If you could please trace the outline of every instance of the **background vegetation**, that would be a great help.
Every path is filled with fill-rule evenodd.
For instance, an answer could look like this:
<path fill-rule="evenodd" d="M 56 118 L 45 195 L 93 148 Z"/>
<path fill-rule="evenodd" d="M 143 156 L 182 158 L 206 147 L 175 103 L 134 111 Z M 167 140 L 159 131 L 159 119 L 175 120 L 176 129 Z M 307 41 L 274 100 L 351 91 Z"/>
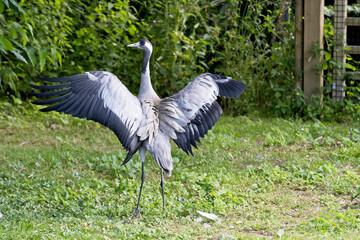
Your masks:
<path fill-rule="evenodd" d="M 31 91 L 28 84 L 35 81 L 34 76 L 67 76 L 94 69 L 111 71 L 118 76 L 135 95 L 139 85 L 139 71 L 142 54 L 124 46 L 145 37 L 150 39 L 155 48 L 151 62 L 152 79 L 155 90 L 162 96 L 167 96 L 179 90 L 197 75 L 206 71 L 228 75 L 247 83 L 248 87 L 242 100 L 222 100 L 222 106 L 229 112 L 240 114 L 257 111 L 262 114 L 267 114 L 285 117 L 300 117 L 310 119 L 332 120 L 335 112 L 338 121 L 355 118 L 359 120 L 359 108 L 354 102 L 359 96 L 359 89 L 354 86 L 349 90 L 348 99 L 344 103 L 336 104 L 328 97 L 332 79 L 331 73 L 325 76 L 328 83 L 324 89 L 326 97 L 323 106 L 316 104 L 316 100 L 310 104 L 305 104 L 305 97 L 302 92 L 294 87 L 294 18 L 292 1 L 235 0 L 219 1 L 206 1 L 202 0 L 190 1 L 116 1 L 64 0 L 20 1 L 18 5 L 14 0 L 1 0 L 0 5 L 0 78 L 1 94 L 7 99 L 14 97 L 24 99 L 28 98 Z M 327 18 L 326 37 L 327 49 L 317 51 L 328 51 L 330 55 L 320 68 L 330 69 L 335 65 L 331 58 L 332 25 L 331 18 Z M 356 13 L 358 8 L 352 6 L 351 11 Z M 358 65 L 353 64 L 356 71 Z"/>

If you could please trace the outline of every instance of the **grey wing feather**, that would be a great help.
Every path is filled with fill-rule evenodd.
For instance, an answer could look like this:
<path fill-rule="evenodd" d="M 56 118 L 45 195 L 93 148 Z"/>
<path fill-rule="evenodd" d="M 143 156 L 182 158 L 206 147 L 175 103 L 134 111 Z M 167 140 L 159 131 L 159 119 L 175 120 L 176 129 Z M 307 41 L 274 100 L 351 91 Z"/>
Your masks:
<path fill-rule="evenodd" d="M 216 122 L 222 113 L 222 109 L 216 100 L 218 95 L 230 97 L 239 97 L 247 86 L 243 83 L 232 79 L 232 78 L 216 74 L 205 73 L 197 77 L 182 90 L 174 95 L 162 100 L 159 105 L 159 109 L 160 129 L 166 134 L 172 138 L 179 148 L 180 148 L 188 154 L 189 152 L 192 154 L 191 146 L 196 147 L 196 141 L 200 143 L 200 137 L 204 137 Z"/>
<path fill-rule="evenodd" d="M 116 76 L 111 73 L 102 71 L 92 71 L 86 73 L 64 78 L 55 78 L 51 79 L 43 78 L 39 78 L 40 80 L 54 82 L 68 82 L 63 84 L 44 86 L 31 85 L 33 88 L 43 90 L 57 90 L 48 92 L 36 93 L 33 94 L 38 97 L 56 97 L 42 101 L 33 101 L 34 104 L 42 105 L 55 104 L 40 110 L 44 112 L 52 111 L 63 112 L 80 118 L 84 118 L 95 121 L 109 128 L 115 133 L 122 144 L 129 152 L 127 160 L 135 153 L 140 146 L 136 132 L 139 127 L 142 115 L 142 111 L 140 102 L 120 81 Z"/>

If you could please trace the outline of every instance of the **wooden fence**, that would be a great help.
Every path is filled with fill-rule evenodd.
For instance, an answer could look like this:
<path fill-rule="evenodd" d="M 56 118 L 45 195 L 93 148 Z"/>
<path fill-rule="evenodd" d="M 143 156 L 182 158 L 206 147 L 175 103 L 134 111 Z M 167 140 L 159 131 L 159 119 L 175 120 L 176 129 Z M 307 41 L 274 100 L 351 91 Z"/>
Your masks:
<path fill-rule="evenodd" d="M 322 94 L 318 91 L 323 85 L 323 74 L 319 70 L 317 66 L 322 60 L 322 56 L 314 56 L 313 48 L 314 44 L 318 44 L 318 47 L 323 48 L 324 11 L 324 0 L 295 0 L 296 27 L 295 42 L 295 56 L 296 80 L 295 85 L 303 90 L 309 100 L 313 94 Z M 345 66 L 346 62 L 346 54 L 360 54 L 360 46 L 350 45 L 346 45 L 347 26 L 360 26 L 360 18 L 352 17 L 347 17 L 347 10 L 348 0 L 334 0 L 334 40 L 335 42 L 333 56 L 334 61 L 341 64 L 336 64 L 333 69 L 333 74 L 332 97 L 335 101 L 343 101 L 345 97 L 345 85 L 344 76 L 351 73 L 353 80 L 360 80 L 360 72 L 346 72 Z M 356 2 L 360 5 L 360 0 Z"/>
<path fill-rule="evenodd" d="M 347 26 L 360 26 L 360 17 L 347 17 L 347 10 L 348 0 L 335 0 L 334 13 L 334 36 L 335 44 L 334 48 L 333 57 L 335 62 L 342 63 L 336 65 L 333 70 L 333 77 L 332 96 L 334 100 L 339 101 L 343 101 L 345 97 L 345 91 L 344 86 L 346 85 L 344 79 L 344 75 L 351 75 L 352 79 L 356 80 L 360 80 L 360 72 L 346 72 L 345 63 L 346 65 L 346 53 L 351 54 L 360 54 L 360 46 L 352 45 L 346 45 L 347 39 Z M 360 4 L 359 0 L 356 3 Z"/>
<path fill-rule="evenodd" d="M 296 32 L 295 37 L 295 58 L 296 80 L 295 84 L 304 91 L 305 95 L 310 99 L 312 95 L 316 94 L 318 95 L 322 93 L 318 90 L 323 86 L 323 78 L 322 73 L 319 74 L 316 69 L 317 64 L 322 60 L 322 56 L 313 56 L 313 47 L 315 43 L 318 43 L 320 48 L 323 48 L 324 11 L 324 0 L 296 0 L 295 3 Z"/>

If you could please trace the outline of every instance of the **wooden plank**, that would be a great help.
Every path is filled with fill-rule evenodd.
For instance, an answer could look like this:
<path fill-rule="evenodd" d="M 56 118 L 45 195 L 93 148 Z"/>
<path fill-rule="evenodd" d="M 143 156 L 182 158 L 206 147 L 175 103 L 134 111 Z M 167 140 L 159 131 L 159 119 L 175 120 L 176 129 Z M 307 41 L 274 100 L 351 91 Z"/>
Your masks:
<path fill-rule="evenodd" d="M 360 46 L 354 45 L 349 45 L 347 46 L 348 50 L 347 52 L 350 54 L 360 54 Z"/>
<path fill-rule="evenodd" d="M 295 87 L 303 90 L 303 67 L 304 51 L 303 53 L 304 43 L 303 41 L 304 37 L 304 19 L 303 21 L 304 13 L 304 1 L 302 0 L 298 0 L 296 1 L 295 2 Z"/>
<path fill-rule="evenodd" d="M 313 94 L 317 95 L 321 94 L 320 89 L 323 85 L 323 73 L 316 71 L 316 65 L 320 63 L 322 59 L 322 56 L 316 57 L 313 53 L 313 47 L 315 43 L 318 43 L 320 48 L 323 48 L 323 37 L 324 15 L 324 0 L 320 0 L 316 1 L 312 0 L 305 0 L 304 9 L 304 70 L 304 93 L 308 98 L 308 102 Z"/>
<path fill-rule="evenodd" d="M 358 72 L 346 72 L 346 75 L 351 75 L 352 77 L 352 79 L 356 80 L 360 80 L 360 72 L 356 71 Z"/>
<path fill-rule="evenodd" d="M 360 17 L 347 17 L 346 20 L 346 25 L 349 26 L 360 26 Z"/>
<path fill-rule="evenodd" d="M 336 64 L 333 69 L 333 79 L 332 94 L 332 98 L 336 101 L 343 101 L 345 97 L 345 90 L 344 92 L 345 81 L 343 81 L 343 78 L 345 71 L 344 67 L 346 62 L 345 50 L 346 34 L 346 25 L 345 25 L 347 14 L 347 0 L 335 0 L 334 8 L 335 12 L 334 19 L 334 48 L 333 55 L 334 61 L 344 63 L 342 64 Z"/>

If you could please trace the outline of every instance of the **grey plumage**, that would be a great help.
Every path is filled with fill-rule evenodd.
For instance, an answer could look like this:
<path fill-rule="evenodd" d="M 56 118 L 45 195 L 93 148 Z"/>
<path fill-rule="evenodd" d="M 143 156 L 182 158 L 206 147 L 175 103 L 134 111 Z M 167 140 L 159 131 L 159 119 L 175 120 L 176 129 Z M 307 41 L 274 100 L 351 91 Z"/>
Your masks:
<path fill-rule="evenodd" d="M 213 126 L 222 113 L 222 109 L 216 100 L 217 96 L 238 97 L 242 94 L 247 85 L 222 75 L 207 73 L 198 76 L 179 92 L 167 98 L 160 99 L 152 87 L 150 79 L 149 62 L 152 51 L 152 45 L 148 40 L 143 39 L 138 42 L 127 46 L 143 49 L 145 53 L 141 74 L 141 82 L 138 97 L 134 96 L 121 82 L 116 76 L 111 73 L 103 71 L 94 71 L 63 78 L 38 78 L 39 80 L 61 83 L 56 85 L 40 86 L 32 85 L 33 88 L 47 92 L 33 93 L 38 97 L 55 97 L 47 100 L 33 102 L 34 104 L 43 105 L 54 104 L 40 110 L 44 112 L 52 111 L 63 112 L 80 118 L 84 118 L 98 122 L 112 130 L 128 153 L 122 164 L 127 163 L 139 149 L 142 163 L 142 180 L 138 202 L 134 216 L 138 216 L 142 188 L 145 177 L 144 170 L 145 152 L 148 151 L 153 155 L 161 170 L 161 178 L 163 169 L 169 177 L 173 169 L 171 151 L 170 138 L 187 154 L 193 154 L 192 147 L 197 148 L 196 142 L 200 142 L 200 138 L 204 136 Z M 163 178 L 161 184 L 163 191 Z"/>

